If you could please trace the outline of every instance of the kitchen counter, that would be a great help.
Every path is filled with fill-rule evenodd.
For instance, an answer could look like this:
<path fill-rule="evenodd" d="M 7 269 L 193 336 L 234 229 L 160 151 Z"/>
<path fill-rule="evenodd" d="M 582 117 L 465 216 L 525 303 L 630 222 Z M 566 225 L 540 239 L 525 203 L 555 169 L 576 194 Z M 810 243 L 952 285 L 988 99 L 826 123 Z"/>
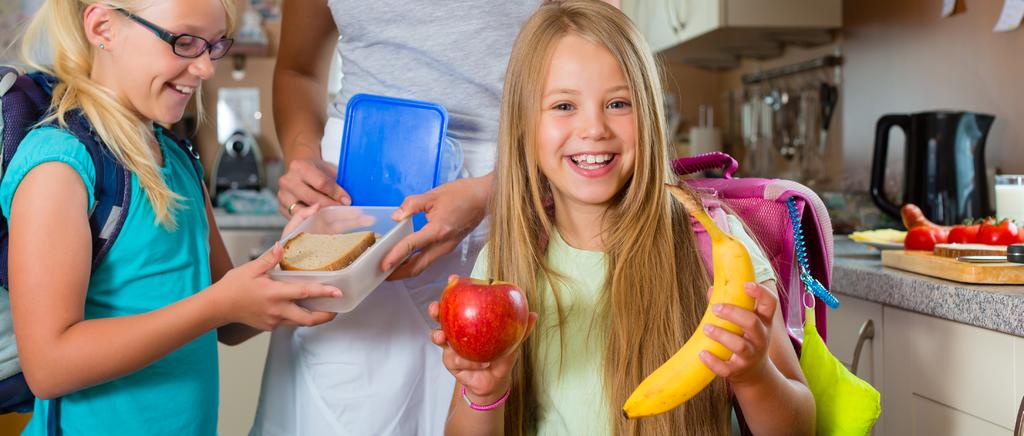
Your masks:
<path fill-rule="evenodd" d="M 878 250 L 855 243 L 844 236 L 836 236 L 835 244 L 832 291 L 837 293 L 841 304 L 843 294 L 886 305 L 966 324 L 1024 337 L 1024 286 L 1008 285 L 973 285 L 939 279 L 882 266 Z"/>
<path fill-rule="evenodd" d="M 219 229 L 223 230 L 228 229 L 257 230 L 273 230 L 280 231 L 288 222 L 284 217 L 277 213 L 264 215 L 244 214 L 235 214 L 227 213 L 224 209 L 214 208 L 214 218 Z"/>

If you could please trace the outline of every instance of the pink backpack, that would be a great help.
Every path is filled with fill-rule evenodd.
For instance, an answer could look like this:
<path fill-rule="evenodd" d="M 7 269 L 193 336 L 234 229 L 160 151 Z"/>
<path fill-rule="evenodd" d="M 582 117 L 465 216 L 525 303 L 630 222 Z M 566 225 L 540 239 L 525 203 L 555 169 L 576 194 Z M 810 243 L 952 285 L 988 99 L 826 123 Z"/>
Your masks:
<path fill-rule="evenodd" d="M 741 219 L 762 246 L 779 279 L 781 312 L 797 347 L 802 340 L 803 333 L 802 287 L 796 253 L 797 243 L 787 203 L 792 197 L 802 230 L 809 273 L 827 289 L 831 286 L 833 243 L 832 226 L 826 209 L 820 198 L 811 189 L 789 180 L 731 177 L 738 167 L 738 162 L 726 153 L 712 152 L 678 159 L 671 163 L 673 171 L 681 176 L 713 169 L 724 169 L 724 178 L 685 179 L 686 183 L 705 197 L 705 202 L 716 221 L 725 219 L 719 201 Z M 820 298 L 815 298 L 816 326 L 823 340 L 827 340 L 827 306 Z M 710 265 L 710 240 L 706 232 L 697 224 L 696 229 L 698 243 L 707 265 Z"/>

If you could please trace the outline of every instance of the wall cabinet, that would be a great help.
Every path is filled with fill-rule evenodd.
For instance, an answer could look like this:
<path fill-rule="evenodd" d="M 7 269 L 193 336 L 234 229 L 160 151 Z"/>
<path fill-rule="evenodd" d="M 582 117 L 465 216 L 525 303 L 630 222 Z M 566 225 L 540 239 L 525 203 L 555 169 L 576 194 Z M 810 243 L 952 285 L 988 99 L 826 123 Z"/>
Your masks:
<path fill-rule="evenodd" d="M 768 58 L 780 55 L 784 44 L 815 45 L 830 42 L 832 38 L 830 30 L 842 27 L 842 0 L 622 0 L 622 9 L 634 22 L 644 35 L 654 51 L 659 52 L 671 60 L 711 67 L 731 67 L 741 57 Z"/>

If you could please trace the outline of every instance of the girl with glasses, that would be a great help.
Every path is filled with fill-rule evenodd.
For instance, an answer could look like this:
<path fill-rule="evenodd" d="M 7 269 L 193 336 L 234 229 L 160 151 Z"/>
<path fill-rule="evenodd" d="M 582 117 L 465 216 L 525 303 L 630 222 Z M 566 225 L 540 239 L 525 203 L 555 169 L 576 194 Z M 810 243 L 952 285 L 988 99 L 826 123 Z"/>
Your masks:
<path fill-rule="evenodd" d="M 22 50 L 28 64 L 57 78 L 50 113 L 22 141 L 0 183 L 0 207 L 9 224 L 9 287 L 10 303 L 22 372 L 36 398 L 33 416 L 24 434 L 130 434 L 209 435 L 217 432 L 218 388 L 217 341 L 233 345 L 280 324 L 316 325 L 333 319 L 333 313 L 309 312 L 294 304 L 297 298 L 340 295 L 340 290 L 320 285 L 296 285 L 273 282 L 266 273 L 279 262 L 283 252 L 279 245 L 257 260 L 233 269 L 212 217 L 211 208 L 193 156 L 158 126 L 177 122 L 203 82 L 214 75 L 215 61 L 229 53 L 235 6 L 234 0 L 183 0 L 152 2 L 73 0 L 48 0 L 29 26 Z M 88 123 L 98 144 L 129 172 L 129 207 L 116 241 L 98 264 L 93 267 L 90 216 L 98 170 L 85 146 L 68 127 Z M 53 65 L 44 66 L 32 56 L 45 50 Z M 309 215 L 298 214 L 291 226 Z"/>

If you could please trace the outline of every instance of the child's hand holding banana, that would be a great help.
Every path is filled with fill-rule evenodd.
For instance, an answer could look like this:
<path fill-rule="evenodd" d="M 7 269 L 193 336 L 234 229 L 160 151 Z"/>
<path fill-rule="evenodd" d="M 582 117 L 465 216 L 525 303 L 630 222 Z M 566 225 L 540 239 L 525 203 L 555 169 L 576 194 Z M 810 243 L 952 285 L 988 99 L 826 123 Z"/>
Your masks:
<path fill-rule="evenodd" d="M 769 331 L 777 302 L 772 293 L 762 286 L 754 284 L 755 276 L 749 253 L 741 242 L 719 229 L 696 199 L 674 185 L 668 185 L 667 189 L 707 231 L 712 241 L 712 257 L 714 269 L 713 290 L 709 298 L 709 306 L 692 337 L 667 361 L 644 380 L 626 401 L 623 410 L 627 417 L 635 418 L 660 414 L 672 409 L 687 401 L 709 384 L 717 374 L 738 385 L 761 380 L 769 364 L 766 357 Z"/>
<path fill-rule="evenodd" d="M 719 318 L 731 322 L 742 329 L 742 334 L 737 334 L 709 323 L 704 325 L 704 333 L 711 339 L 719 343 L 734 354 L 727 360 L 723 360 L 706 350 L 700 352 L 699 358 L 714 374 L 727 380 L 734 386 L 745 384 L 751 384 L 763 379 L 764 372 L 770 363 L 767 354 L 769 342 L 769 332 L 775 312 L 777 299 L 771 291 L 762 285 L 754 283 L 744 283 L 744 291 L 756 301 L 753 310 L 727 303 L 713 304 L 710 308 Z"/>

